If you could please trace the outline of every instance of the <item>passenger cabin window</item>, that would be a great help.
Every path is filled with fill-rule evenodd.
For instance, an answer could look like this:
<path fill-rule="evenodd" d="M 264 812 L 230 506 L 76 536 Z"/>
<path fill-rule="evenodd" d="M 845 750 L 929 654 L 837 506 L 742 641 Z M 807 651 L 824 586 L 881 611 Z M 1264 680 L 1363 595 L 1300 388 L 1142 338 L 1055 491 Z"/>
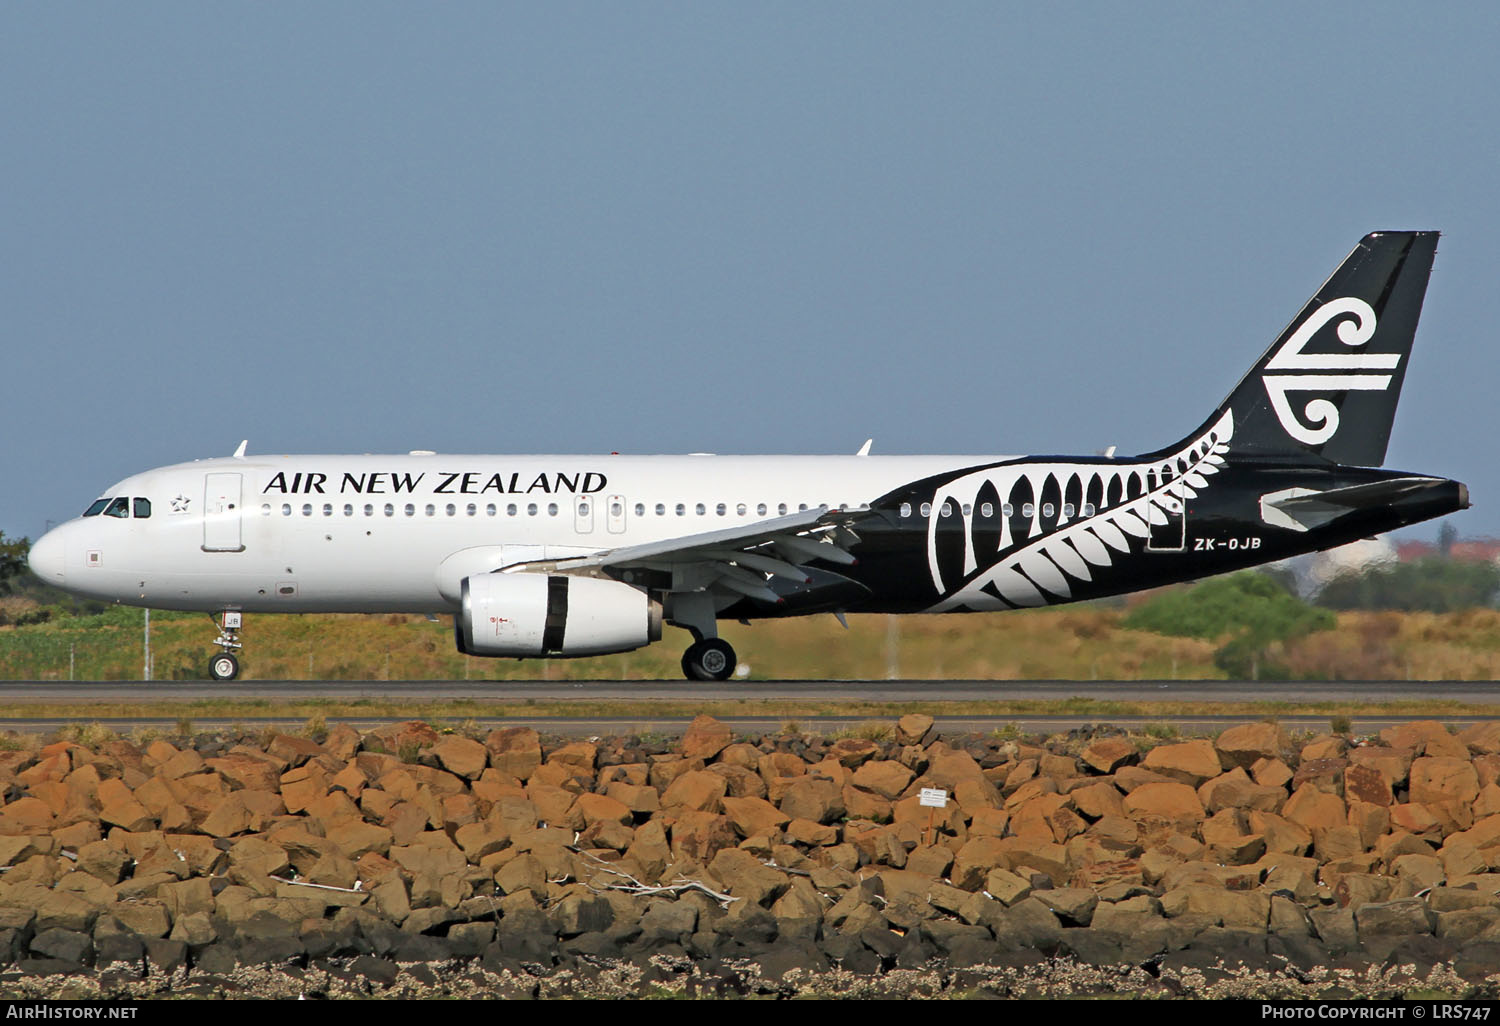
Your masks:
<path fill-rule="evenodd" d="M 313 511 L 313 506 L 310 504 L 304 504 L 302 507 L 302 516 L 311 516 Z"/>
<path fill-rule="evenodd" d="M 83 514 L 84 517 L 90 517 L 100 515 L 112 500 L 108 498 L 101 498 L 94 501 L 86 510 Z"/>
<path fill-rule="evenodd" d="M 407 517 L 411 517 L 415 515 L 415 505 L 410 503 L 404 504 L 404 512 Z"/>
<path fill-rule="evenodd" d="M 695 504 L 695 511 L 696 515 L 701 516 L 706 515 L 706 506 L 702 503 Z"/>
<path fill-rule="evenodd" d="M 912 505 L 908 502 L 904 502 L 900 504 L 899 511 L 899 516 L 903 518 L 907 518 L 911 516 L 912 512 Z"/>
<path fill-rule="evenodd" d="M 675 505 L 675 512 L 677 516 L 684 516 L 686 512 L 685 504 L 679 503 Z"/>
<path fill-rule="evenodd" d="M 261 508 L 261 516 L 270 516 L 272 512 L 272 506 L 268 503 L 264 503 Z"/>
<path fill-rule="evenodd" d="M 151 515 L 151 504 L 148 498 L 133 498 L 133 516 L 136 518 L 149 518 Z"/>
<path fill-rule="evenodd" d="M 283 503 L 282 508 L 282 514 L 285 518 L 291 516 L 292 512 L 292 508 L 290 504 Z"/>
<path fill-rule="evenodd" d="M 558 515 L 559 508 L 556 503 L 549 503 L 547 506 L 547 514 L 554 517 Z"/>
<path fill-rule="evenodd" d="M 763 517 L 767 515 L 767 505 L 764 503 L 759 503 L 756 508 L 756 515 Z"/>
<path fill-rule="evenodd" d="M 726 504 L 720 502 L 716 507 L 716 515 L 723 517 L 726 513 Z"/>
<path fill-rule="evenodd" d="M 932 508 L 930 503 L 925 502 L 920 505 L 920 515 L 924 518 L 930 517 Z"/>
<path fill-rule="evenodd" d="M 473 503 L 469 503 L 466 507 L 466 516 L 472 517 L 476 515 L 477 509 L 477 505 Z"/>
<path fill-rule="evenodd" d="M 788 511 L 788 505 L 785 502 L 778 504 L 778 515 L 783 516 L 787 515 Z"/>
<path fill-rule="evenodd" d="M 1075 514 L 1075 506 L 1071 503 L 1066 503 L 1063 507 L 1063 516 L 1068 519 L 1072 519 Z"/>
<path fill-rule="evenodd" d="M 120 518 L 127 518 L 129 515 L 129 506 L 128 499 L 123 497 L 119 497 L 110 500 L 102 515 Z"/>
<path fill-rule="evenodd" d="M 323 514 L 326 518 L 332 516 L 334 511 L 332 504 L 326 503 L 323 506 Z"/>
<path fill-rule="evenodd" d="M 1022 515 L 1027 518 L 1032 518 L 1035 514 L 1035 505 L 1029 502 L 1022 505 Z"/>
<path fill-rule="evenodd" d="M 1082 515 L 1085 517 L 1091 517 L 1095 515 L 1096 511 L 1094 504 L 1090 503 L 1085 503 L 1082 508 Z"/>
<path fill-rule="evenodd" d="M 427 517 L 431 517 L 435 515 L 435 505 L 428 503 L 425 507 L 425 514 Z"/>
<path fill-rule="evenodd" d="M 664 516 L 666 513 L 666 509 L 665 504 L 657 503 L 655 506 L 655 514 L 658 516 Z"/>
<path fill-rule="evenodd" d="M 343 510 L 343 515 L 346 517 L 352 517 L 354 514 L 354 505 L 345 503 Z"/>
<path fill-rule="evenodd" d="M 641 517 L 645 515 L 645 505 L 641 503 L 637 503 L 635 506 L 634 511 L 636 517 Z"/>
<path fill-rule="evenodd" d="M 993 516 L 994 512 L 994 508 L 992 503 L 986 502 L 981 504 L 980 511 L 982 517 L 988 518 Z"/>

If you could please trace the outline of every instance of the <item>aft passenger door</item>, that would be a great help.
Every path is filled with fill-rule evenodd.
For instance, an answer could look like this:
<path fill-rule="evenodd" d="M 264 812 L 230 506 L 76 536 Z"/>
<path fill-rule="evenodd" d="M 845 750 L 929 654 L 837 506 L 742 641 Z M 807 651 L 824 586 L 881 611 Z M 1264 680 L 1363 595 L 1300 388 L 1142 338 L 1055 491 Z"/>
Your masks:
<path fill-rule="evenodd" d="M 236 552 L 244 550 L 241 527 L 241 501 L 242 475 L 238 473 L 209 473 L 205 478 L 203 551 Z"/>

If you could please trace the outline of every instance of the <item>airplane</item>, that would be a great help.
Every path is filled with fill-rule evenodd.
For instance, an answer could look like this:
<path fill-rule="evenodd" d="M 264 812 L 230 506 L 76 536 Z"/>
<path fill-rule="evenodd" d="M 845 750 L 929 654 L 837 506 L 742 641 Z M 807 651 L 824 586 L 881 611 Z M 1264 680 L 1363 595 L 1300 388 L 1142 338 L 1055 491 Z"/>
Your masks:
<path fill-rule="evenodd" d="M 660 640 L 665 623 L 692 634 L 681 665 L 689 680 L 727 680 L 736 670 L 737 654 L 718 634 L 717 622 L 826 613 L 956 613 L 1039 607 L 1116 595 L 1231 571 L 1339 545 L 1470 507 L 1467 487 L 1453 479 L 1381 469 L 1439 237 L 1434 231 L 1387 231 L 1363 238 L 1243 379 L 1200 426 L 1172 445 L 1135 456 L 875 456 L 868 449 L 844 456 L 673 456 L 247 455 L 245 442 L 232 455 L 149 470 L 112 485 L 79 516 L 46 533 L 30 550 L 30 566 L 42 579 L 81 596 L 122 604 L 210 613 L 219 632 L 208 672 L 219 681 L 238 676 L 244 614 L 283 612 L 451 614 L 458 651 L 479 657 L 564 657 L 626 652 Z"/>

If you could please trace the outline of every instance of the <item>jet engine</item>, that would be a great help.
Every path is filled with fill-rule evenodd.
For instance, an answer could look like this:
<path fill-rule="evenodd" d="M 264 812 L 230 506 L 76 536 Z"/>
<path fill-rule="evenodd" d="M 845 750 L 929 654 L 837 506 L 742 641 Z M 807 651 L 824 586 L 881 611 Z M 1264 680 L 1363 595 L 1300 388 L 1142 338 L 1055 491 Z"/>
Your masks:
<path fill-rule="evenodd" d="M 662 605 L 637 588 L 609 579 L 526 573 L 488 573 L 466 576 L 461 585 L 461 612 L 454 618 L 457 650 L 468 655 L 520 657 L 594 655 L 626 652 L 661 639 Z"/>

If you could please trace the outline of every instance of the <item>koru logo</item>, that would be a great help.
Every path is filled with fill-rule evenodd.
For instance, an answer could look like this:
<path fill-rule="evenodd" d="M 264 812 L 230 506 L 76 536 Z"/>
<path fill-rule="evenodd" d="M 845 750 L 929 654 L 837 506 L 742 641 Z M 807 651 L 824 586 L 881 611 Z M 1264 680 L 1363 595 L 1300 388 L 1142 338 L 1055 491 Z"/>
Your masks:
<path fill-rule="evenodd" d="M 1336 318 L 1348 317 L 1337 325 L 1337 336 L 1344 345 L 1355 348 L 1368 344 L 1376 330 L 1376 312 L 1362 299 L 1347 297 L 1332 300 L 1313 313 L 1285 342 L 1266 365 L 1267 371 L 1291 371 L 1299 373 L 1266 373 L 1262 378 L 1280 423 L 1291 437 L 1307 445 L 1320 445 L 1332 438 L 1339 428 L 1339 409 L 1327 398 L 1313 398 L 1303 406 L 1301 419 L 1293 409 L 1287 393 L 1296 391 L 1339 392 L 1351 390 L 1385 390 L 1391 382 L 1391 373 L 1401 360 L 1401 354 L 1355 353 L 1307 353 L 1303 350 L 1318 331 Z"/>

